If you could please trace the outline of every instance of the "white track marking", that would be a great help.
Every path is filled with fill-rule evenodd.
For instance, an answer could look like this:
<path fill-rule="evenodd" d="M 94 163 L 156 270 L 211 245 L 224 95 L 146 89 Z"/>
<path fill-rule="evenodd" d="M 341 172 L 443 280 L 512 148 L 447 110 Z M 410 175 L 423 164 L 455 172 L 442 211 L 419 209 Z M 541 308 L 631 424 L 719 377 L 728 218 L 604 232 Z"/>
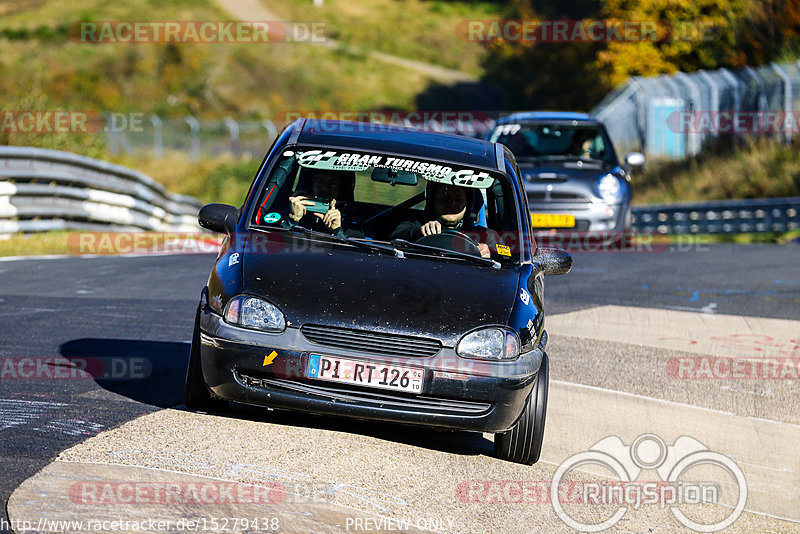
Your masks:
<path fill-rule="evenodd" d="M 615 306 L 602 306 L 546 317 L 545 326 L 550 334 L 578 337 L 684 351 L 698 354 L 728 357 L 752 357 L 757 358 L 800 357 L 800 321 L 791 320 L 701 313 L 672 310 Z"/>
<path fill-rule="evenodd" d="M 655 433 L 671 445 L 680 436 L 687 435 L 700 441 L 712 451 L 727 455 L 737 462 L 744 472 L 749 488 L 755 490 L 748 498 L 746 510 L 800 522 L 800 510 L 790 488 L 800 488 L 800 456 L 797 452 L 800 441 L 800 426 L 779 422 L 739 416 L 724 412 L 650 398 L 639 395 L 556 381 L 551 381 L 543 458 L 549 462 L 560 463 L 573 454 L 586 450 L 601 439 L 611 435 L 619 436 L 627 445 L 641 434 Z"/>

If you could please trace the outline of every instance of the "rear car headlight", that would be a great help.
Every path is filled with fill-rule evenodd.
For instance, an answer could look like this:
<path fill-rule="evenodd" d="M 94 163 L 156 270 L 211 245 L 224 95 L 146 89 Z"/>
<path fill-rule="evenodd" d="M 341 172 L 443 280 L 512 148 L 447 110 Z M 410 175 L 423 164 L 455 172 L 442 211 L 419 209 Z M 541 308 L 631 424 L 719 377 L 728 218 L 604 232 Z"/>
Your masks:
<path fill-rule="evenodd" d="M 597 187 L 601 197 L 607 202 L 617 202 L 621 200 L 623 195 L 623 191 L 621 182 L 619 178 L 612 174 L 607 174 L 599 179 Z"/>
<path fill-rule="evenodd" d="M 469 333 L 462 337 L 457 346 L 456 351 L 458 355 L 467 358 L 495 361 L 501 361 L 514 360 L 519 356 L 520 348 L 518 337 L 513 331 L 499 327 L 486 327 Z"/>
<path fill-rule="evenodd" d="M 227 304 L 224 315 L 225 321 L 230 324 L 246 328 L 272 332 L 281 332 L 285 330 L 285 319 L 283 313 L 274 305 L 260 298 L 246 295 L 242 295 L 232 298 Z"/>

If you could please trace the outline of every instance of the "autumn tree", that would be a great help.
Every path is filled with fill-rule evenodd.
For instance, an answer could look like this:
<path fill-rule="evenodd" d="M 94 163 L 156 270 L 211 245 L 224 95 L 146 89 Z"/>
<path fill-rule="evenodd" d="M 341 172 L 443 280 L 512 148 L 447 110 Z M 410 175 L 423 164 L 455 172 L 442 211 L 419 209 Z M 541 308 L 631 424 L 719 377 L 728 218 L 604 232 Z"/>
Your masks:
<path fill-rule="evenodd" d="M 724 67 L 736 68 L 746 65 L 758 65 L 784 58 L 796 58 L 800 53 L 800 0 L 767 0 L 756 2 L 752 0 L 579 0 L 564 4 L 537 0 L 517 0 L 512 18 L 532 20 L 583 20 L 585 24 L 600 19 L 607 25 L 629 22 L 654 24 L 657 29 L 654 37 L 617 39 L 612 37 L 598 42 L 583 40 L 556 42 L 496 39 L 487 43 L 489 50 L 485 61 L 486 79 L 505 91 L 507 108 L 551 108 L 588 110 L 606 94 L 632 76 L 650 76 Z"/>

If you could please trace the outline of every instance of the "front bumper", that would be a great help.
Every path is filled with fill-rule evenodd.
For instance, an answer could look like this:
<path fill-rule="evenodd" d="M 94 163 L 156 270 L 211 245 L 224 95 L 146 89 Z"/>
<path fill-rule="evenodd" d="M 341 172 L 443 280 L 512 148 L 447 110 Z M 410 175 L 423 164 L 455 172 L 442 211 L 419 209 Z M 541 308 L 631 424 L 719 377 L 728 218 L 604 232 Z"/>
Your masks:
<path fill-rule="evenodd" d="M 214 395 L 227 400 L 269 407 L 359 418 L 485 432 L 503 432 L 511 428 L 521 414 L 544 355 L 544 345 L 520 356 L 515 362 L 484 362 L 459 358 L 452 348 L 442 348 L 436 355 L 425 358 L 389 358 L 370 353 L 353 351 L 312 343 L 305 338 L 298 328 L 288 328 L 280 334 L 258 332 L 227 325 L 220 316 L 208 310 L 201 312 L 201 359 L 204 379 Z M 421 395 L 316 380 L 307 378 L 308 357 L 311 353 L 424 368 L 424 380 Z M 273 351 L 277 354 L 270 363 L 265 364 L 265 356 L 271 355 Z"/>

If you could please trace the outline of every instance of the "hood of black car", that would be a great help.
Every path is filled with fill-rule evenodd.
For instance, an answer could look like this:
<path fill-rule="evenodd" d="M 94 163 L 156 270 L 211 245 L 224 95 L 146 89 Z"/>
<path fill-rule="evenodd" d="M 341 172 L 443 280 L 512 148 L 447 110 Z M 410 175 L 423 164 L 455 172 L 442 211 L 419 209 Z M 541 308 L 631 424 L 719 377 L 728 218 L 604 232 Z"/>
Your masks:
<path fill-rule="evenodd" d="M 249 251 L 242 256 L 243 292 L 265 297 L 283 311 L 290 326 L 299 327 L 307 323 L 436 338 L 446 346 L 453 346 L 464 333 L 479 326 L 490 324 L 506 324 L 517 295 L 519 274 L 515 269 L 497 269 L 477 264 L 414 256 L 408 253 L 401 259 L 385 253 L 355 249 L 347 245 L 315 241 L 276 232 L 268 234 L 269 246 L 261 246 L 259 252 Z"/>

